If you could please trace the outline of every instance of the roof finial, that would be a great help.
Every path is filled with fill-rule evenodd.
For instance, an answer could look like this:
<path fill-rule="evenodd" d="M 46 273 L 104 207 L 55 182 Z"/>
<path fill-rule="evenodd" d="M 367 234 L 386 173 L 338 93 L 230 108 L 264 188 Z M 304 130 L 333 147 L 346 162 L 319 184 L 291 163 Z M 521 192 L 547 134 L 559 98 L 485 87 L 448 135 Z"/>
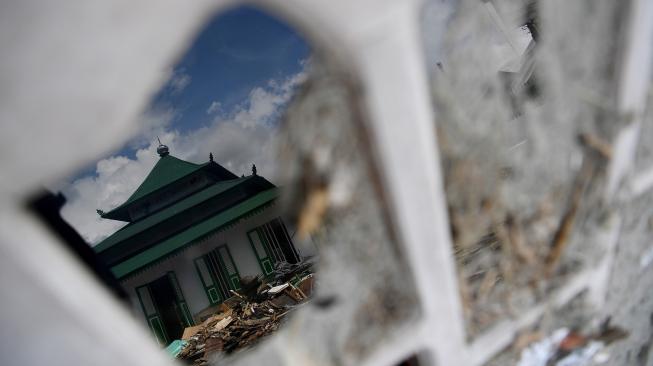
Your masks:
<path fill-rule="evenodd" d="M 213 158 L 214 160 L 212 152 L 210 152 L 209 156 L 210 162 L 213 162 Z"/>
<path fill-rule="evenodd" d="M 252 164 L 252 175 L 257 175 L 257 169 L 255 164 Z"/>
<path fill-rule="evenodd" d="M 157 135 L 157 139 L 159 143 L 159 145 L 157 148 L 157 153 L 158 153 L 160 157 L 164 157 L 168 155 L 169 155 L 169 150 L 168 146 L 162 144 L 159 137 Z"/>

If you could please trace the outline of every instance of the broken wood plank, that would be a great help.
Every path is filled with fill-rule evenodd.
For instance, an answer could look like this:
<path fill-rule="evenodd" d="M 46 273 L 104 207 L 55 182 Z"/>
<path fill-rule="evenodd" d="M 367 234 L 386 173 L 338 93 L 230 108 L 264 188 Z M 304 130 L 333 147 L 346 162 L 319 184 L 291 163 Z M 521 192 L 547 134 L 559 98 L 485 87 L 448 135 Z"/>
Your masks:
<path fill-rule="evenodd" d="M 185 328 L 183 334 L 181 338 L 183 340 L 187 340 L 189 339 L 205 327 L 202 325 L 196 325 L 198 326 L 194 326 Z"/>
<path fill-rule="evenodd" d="M 587 156 L 584 156 L 582 166 L 575 179 L 569 203 L 551 243 L 550 250 L 545 260 L 545 277 L 549 278 L 553 273 L 560 258 L 569 241 L 583 194 L 588 186 L 591 176 L 593 175 L 595 163 L 590 160 Z"/>
<path fill-rule="evenodd" d="M 280 293 L 290 285 L 289 283 L 286 283 L 281 285 L 275 286 L 273 287 L 268 290 L 267 293 L 273 295 Z"/>
<path fill-rule="evenodd" d="M 222 330 L 228 326 L 233 320 L 234 319 L 230 316 L 227 317 L 217 323 L 216 324 L 213 328 L 213 331 L 218 331 Z"/>

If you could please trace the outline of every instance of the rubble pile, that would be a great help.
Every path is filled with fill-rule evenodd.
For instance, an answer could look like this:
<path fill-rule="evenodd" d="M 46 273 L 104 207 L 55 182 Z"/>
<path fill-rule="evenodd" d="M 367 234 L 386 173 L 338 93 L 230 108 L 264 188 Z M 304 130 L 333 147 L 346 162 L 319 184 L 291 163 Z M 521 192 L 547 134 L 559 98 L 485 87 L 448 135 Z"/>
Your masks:
<path fill-rule="evenodd" d="M 266 282 L 262 277 L 246 278 L 241 279 L 241 290 L 232 292 L 233 296 L 222 304 L 217 312 L 205 320 L 199 325 L 186 328 L 182 337 L 183 346 L 176 357 L 196 365 L 205 365 L 210 354 L 218 352 L 230 353 L 254 344 L 261 339 L 278 329 L 286 315 L 293 311 L 300 304 L 308 300 L 312 292 L 314 275 L 311 271 L 311 263 L 304 262 L 296 265 L 285 263 L 277 266 L 270 282 Z"/>

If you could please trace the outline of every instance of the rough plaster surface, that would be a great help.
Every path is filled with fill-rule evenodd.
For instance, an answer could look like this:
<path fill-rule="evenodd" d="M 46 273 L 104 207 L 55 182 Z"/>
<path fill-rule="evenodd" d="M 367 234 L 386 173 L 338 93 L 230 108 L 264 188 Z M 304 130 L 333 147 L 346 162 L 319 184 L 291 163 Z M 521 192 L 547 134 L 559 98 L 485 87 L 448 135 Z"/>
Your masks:
<path fill-rule="evenodd" d="M 653 261 L 653 193 L 649 193 L 633 202 L 628 203 L 623 209 L 624 219 L 624 226 L 615 255 L 614 266 L 607 290 L 607 300 L 604 308 L 599 310 L 599 316 L 604 318 L 611 317 L 611 321 L 629 331 L 631 335 L 624 341 L 616 343 L 608 349 L 611 356 L 610 363 L 616 365 L 627 365 L 648 366 L 653 365 L 653 353 L 649 352 L 653 345 Z"/>
<path fill-rule="evenodd" d="M 631 338 L 612 346 L 611 364 L 644 364 L 645 345 L 651 342 L 650 313 L 653 309 L 650 293 L 651 277 L 648 253 L 650 249 L 649 196 L 643 196 L 638 203 L 611 204 L 612 196 L 606 196 L 606 179 L 614 156 L 579 142 L 579 135 L 590 136 L 615 147 L 619 129 L 632 123 L 632 116 L 618 110 L 618 102 L 624 93 L 624 81 L 619 79 L 626 49 L 624 42 L 631 21 L 628 3 L 538 1 L 540 41 L 525 49 L 518 47 L 519 27 L 524 21 L 526 1 L 457 1 L 442 38 L 436 40 L 440 66 L 431 65 L 436 122 L 445 178 L 445 186 L 461 283 L 462 300 L 465 311 L 468 335 L 476 336 L 501 320 L 518 318 L 527 310 L 547 300 L 550 291 L 566 285 L 570 274 L 599 265 L 606 257 L 613 264 L 606 279 L 595 275 L 593 286 L 604 287 L 605 306 L 598 309 L 593 301 L 573 301 L 564 310 L 548 309 L 543 314 L 551 320 L 540 324 L 543 332 L 551 331 L 558 327 L 576 325 L 590 328 L 610 315 L 615 323 L 632 330 Z M 553 277 L 546 279 L 541 268 L 573 198 L 573 190 L 580 180 L 586 182 L 564 251 Z M 635 171 L 651 167 L 650 112 L 642 127 Z M 611 227 L 615 217 L 623 217 L 614 260 L 602 232 Z M 539 88 L 535 97 L 519 83 L 530 60 L 535 64 L 532 78 Z M 513 73 L 498 72 L 521 56 L 521 66 Z M 510 350 L 492 364 L 510 363 Z M 431 6 L 448 10 L 447 2 L 432 2 Z M 490 14 L 495 10 L 503 16 L 499 25 Z M 535 256 L 535 262 L 529 262 L 523 252 Z M 587 165 L 593 166 L 590 173 L 582 174 Z M 517 240 L 526 250 L 514 246 Z"/>
<path fill-rule="evenodd" d="M 590 7 L 580 2 L 563 6 L 553 2 L 539 3 L 541 41 L 524 48 L 518 44 L 523 16 L 505 16 L 501 25 L 489 15 L 494 9 L 507 14 L 525 15 L 524 2 L 496 2 L 496 7 L 475 1 L 459 1 L 448 25 L 441 48 L 442 71 L 434 72 L 433 81 L 438 133 L 444 168 L 447 199 L 462 278 L 469 285 L 462 288 L 469 333 L 475 334 L 503 317 L 518 314 L 546 296 L 548 288 L 563 281 L 556 279 L 543 283 L 543 272 L 538 268 L 546 256 L 570 204 L 576 184 L 587 185 L 581 196 L 573 230 L 564 242 L 569 242 L 556 275 L 575 271 L 596 260 L 593 249 L 584 242 L 592 230 L 601 225 L 603 210 L 598 193 L 604 179 L 606 159 L 579 144 L 579 135 L 584 134 L 609 141 L 614 137 L 610 125 L 616 122 L 607 109 L 615 98 L 612 88 L 616 56 L 614 52 L 619 34 L 619 12 L 615 4 L 603 3 Z M 519 81 L 529 76 L 524 74 L 525 66 L 533 60 L 535 67 L 530 79 L 537 87 L 537 95 L 530 94 Z M 500 71 L 515 60 L 519 66 L 511 74 Z M 588 94 L 602 97 L 600 105 L 587 102 Z M 569 33 L 591 35 L 583 38 L 569 37 Z"/>

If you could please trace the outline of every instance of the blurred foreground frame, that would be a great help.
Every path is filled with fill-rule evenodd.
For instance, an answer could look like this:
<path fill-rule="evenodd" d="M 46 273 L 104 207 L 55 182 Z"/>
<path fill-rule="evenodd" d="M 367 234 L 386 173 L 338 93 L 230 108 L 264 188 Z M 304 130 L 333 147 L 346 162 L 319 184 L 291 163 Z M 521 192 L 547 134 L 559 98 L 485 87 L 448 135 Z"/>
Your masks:
<path fill-rule="evenodd" d="M 303 204 L 292 208 L 303 222 L 317 221 L 317 225 L 306 227 L 334 244 L 324 250 L 321 269 L 324 279 L 315 305 L 301 310 L 285 330 L 253 352 L 232 361 L 237 363 L 260 357 L 285 363 L 304 363 L 307 357 L 318 363 L 358 363 L 376 358 L 401 360 L 412 351 L 394 349 L 387 355 L 384 346 L 388 333 L 399 339 L 422 314 L 415 295 L 414 274 L 407 265 L 408 257 L 420 255 L 407 251 L 396 222 L 391 221 L 389 206 L 404 206 L 408 202 L 391 202 L 387 181 L 398 177 L 388 177 L 378 169 L 386 153 L 378 151 L 380 137 L 375 131 L 373 118 L 389 125 L 405 108 L 418 116 L 427 135 L 432 135 L 428 105 L 415 108 L 407 93 L 378 95 L 369 84 L 394 64 L 366 66 L 358 51 L 350 52 L 363 42 L 371 24 L 380 33 L 383 28 L 373 22 L 350 21 L 346 32 L 336 21 L 350 5 L 342 4 L 267 4 L 267 9 L 290 20 L 318 46 L 317 58 L 325 59 L 322 71 L 297 99 L 295 113 L 310 121 L 288 120 L 297 133 L 288 135 L 290 160 L 285 172 L 290 192 L 297 193 L 288 202 L 318 202 L 322 192 L 328 192 L 328 200 L 322 214 Z M 42 159 L 27 159 L 40 173 L 23 173 L 24 186 L 33 186 L 45 177 L 54 177 L 72 170 L 89 156 L 95 156 L 122 142 L 134 128 L 128 124 L 147 97 L 162 81 L 158 70 L 163 70 L 207 19 L 201 14 L 213 13 L 228 3 L 200 3 L 195 7 L 177 5 L 149 15 L 139 26 L 129 13 L 117 23 L 89 25 L 89 29 L 79 29 L 79 34 L 107 35 L 106 43 L 71 42 L 70 59 L 79 62 L 68 77 L 84 84 L 83 71 L 103 64 L 108 74 L 126 71 L 126 66 L 110 65 L 98 54 L 104 48 L 113 49 L 123 30 L 135 31 L 121 47 L 137 50 L 141 41 L 153 37 L 159 41 L 149 43 L 152 51 L 145 55 L 138 52 L 128 67 L 139 69 L 137 73 L 125 72 L 120 94 L 74 83 L 67 94 L 59 97 L 63 105 L 72 102 L 81 106 L 74 116 L 60 110 L 60 115 L 50 115 L 50 121 L 69 134 L 53 132 L 47 142 L 54 147 L 46 165 Z M 32 241 L 29 255 L 16 246 L 7 246 L 12 258 L 15 265 L 33 276 L 22 276 L 10 286 L 35 289 L 34 297 L 63 304 L 59 307 L 51 306 L 28 321 L 45 324 L 68 340 L 56 352 L 51 347 L 29 354 L 19 346 L 5 353 L 11 360 L 88 363 L 108 362 L 115 365 L 116 357 L 124 364 L 165 363 L 165 356 L 157 351 L 143 331 L 132 325 L 129 316 L 110 299 L 69 255 L 51 243 L 56 240 L 35 220 L 10 204 L 22 199 L 30 191 L 9 183 L 3 185 L 10 219 L 4 222 L 15 229 L 8 231 L 3 242 Z M 405 42 L 407 35 L 400 32 L 379 49 L 366 51 L 371 55 L 408 46 L 403 68 L 418 71 L 400 89 L 417 90 L 424 87 L 417 45 Z M 414 4 L 388 4 L 388 8 L 365 16 L 404 28 L 413 14 Z M 95 9 L 94 17 L 77 8 L 68 15 L 45 7 L 55 25 L 68 21 L 73 14 L 101 20 L 105 9 Z M 34 115 L 25 114 L 21 117 L 28 121 L 14 137 L 48 133 L 46 124 L 35 123 Z M 57 74 L 50 74 L 40 98 L 51 101 L 43 109 L 53 108 Z M 395 106 L 387 111 L 379 109 L 375 118 L 368 111 L 371 105 L 390 105 L 382 101 L 388 98 L 408 104 Z M 16 12 L 36 16 L 30 3 L 10 4 Z M 25 314 L 31 307 L 12 302 L 7 314 Z M 73 97 L 76 89 L 103 94 L 106 98 Z M 48 267 L 36 266 L 38 256 L 33 253 L 51 253 Z M 158 32 L 173 15 L 178 25 L 175 31 Z M 419 176 L 436 172 L 434 168 L 408 169 Z M 24 144 L 14 141 L 11 156 L 19 155 Z M 75 152 L 61 147 L 79 139 Z M 417 178 L 428 192 L 427 182 L 437 181 L 433 175 L 430 179 Z M 7 329 L 17 329 L 22 317 L 11 317 L 14 325 Z M 423 165 L 434 167 L 432 154 L 424 154 L 428 161 Z M 54 35 L 58 39 L 74 39 L 71 33 Z M 322 100 L 315 104 L 310 96 L 316 92 Z M 320 231 L 322 221 L 334 229 Z M 333 121 L 332 125 L 318 125 L 321 120 Z M 127 3 L 117 3 L 113 9 L 125 8 Z M 97 109 L 109 111 L 106 115 L 97 116 Z M 16 222 L 23 222 L 25 234 L 20 231 Z M 36 22 L 45 30 L 52 24 Z M 426 138 L 427 146 L 433 147 L 431 138 Z M 353 242 L 348 242 L 352 233 L 357 233 Z M 95 78 L 104 79 L 104 73 L 98 73 Z M 29 86 L 30 80 L 16 80 Z M 385 131 L 386 138 L 397 133 Z M 34 44 L 37 53 L 43 44 Z M 413 141 L 417 135 L 403 137 Z M 44 286 L 46 293 L 35 291 Z M 361 9 L 355 12 L 363 19 Z"/>
<path fill-rule="evenodd" d="M 612 252 L 591 271 L 569 283 L 565 291 L 521 317 L 483 335 L 472 343 L 466 342 L 438 152 L 419 32 L 421 1 L 273 1 L 259 2 L 289 22 L 309 38 L 334 80 L 332 86 L 314 92 L 326 99 L 326 109 L 313 109 L 308 97 L 291 112 L 309 120 L 288 137 L 287 178 L 301 202 L 314 200 L 318 209 L 325 189 L 330 193 L 327 210 L 294 209 L 341 229 L 322 233 L 333 246 L 322 252 L 323 300 L 299 313 L 284 330 L 252 352 L 232 360 L 236 365 L 260 362 L 271 364 L 393 364 L 425 351 L 436 365 L 480 365 L 509 344 L 517 330 L 534 321 L 547 307 L 559 305 L 588 287 L 597 303 L 602 303 L 610 276 Z M 60 176 L 125 141 L 136 128 L 130 123 L 163 81 L 163 73 L 208 18 L 236 1 L 166 2 L 115 2 L 100 4 L 72 1 L 65 6 L 29 1 L 4 2 L 0 16 L 0 33 L 14 36 L 0 40 L 7 56 L 0 68 L 3 79 L 0 107 L 3 177 L 0 181 L 0 272 L 3 290 L 12 293 L 3 300 L 2 359 L 10 364 L 166 365 L 172 363 L 109 294 L 57 241 L 36 218 L 25 212 L 24 201 L 46 179 Z M 592 24 L 609 23 L 622 31 L 624 47 L 612 55 L 619 66 L 609 83 L 615 96 L 616 133 L 611 133 L 614 155 L 607 168 L 606 204 L 616 206 L 615 199 L 640 197 L 651 185 L 650 175 L 637 175 L 632 166 L 649 83 L 651 17 L 649 1 L 634 1 L 613 17 L 585 19 Z M 567 3 L 546 1 L 547 18 L 560 11 L 570 33 L 598 37 L 588 29 L 574 29 L 590 3 L 580 2 L 564 13 Z M 617 242 L 622 228 L 619 210 L 614 209 L 601 240 Z M 343 103 L 356 112 L 353 116 L 330 115 L 330 109 Z M 310 120 L 336 120 L 335 126 L 315 126 Z M 353 155 L 351 141 L 360 142 L 363 153 Z M 563 88 L 565 79 L 553 79 L 553 86 Z M 334 272 L 347 263 L 345 278 Z M 348 245 L 352 231 L 360 241 Z M 593 9 L 607 10 L 602 2 Z M 336 141 L 347 141 L 343 150 Z M 52 57 L 54 51 L 66 56 Z"/>

